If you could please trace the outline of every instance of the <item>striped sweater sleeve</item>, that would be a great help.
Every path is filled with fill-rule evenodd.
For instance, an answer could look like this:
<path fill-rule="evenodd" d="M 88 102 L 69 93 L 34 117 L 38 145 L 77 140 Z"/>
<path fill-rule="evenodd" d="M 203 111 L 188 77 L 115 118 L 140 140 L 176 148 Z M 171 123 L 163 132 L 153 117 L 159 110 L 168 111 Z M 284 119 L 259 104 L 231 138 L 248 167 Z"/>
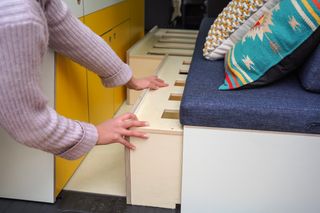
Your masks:
<path fill-rule="evenodd" d="M 102 79 L 103 84 L 107 87 L 111 87 L 121 85 L 123 85 L 129 81 L 132 76 L 132 73 L 128 65 L 122 62 L 122 61 L 102 38 L 93 32 L 75 17 L 71 13 L 66 6 L 61 0 L 46 0 L 45 13 L 47 19 L 49 31 L 49 44 L 51 48 L 71 58 L 80 64 L 93 71 Z"/>
<path fill-rule="evenodd" d="M 90 124 L 71 120 L 59 115 L 51 108 L 47 104 L 47 100 L 41 90 L 39 81 L 41 60 L 45 51 L 47 43 L 45 34 L 46 28 L 42 20 L 19 18 L 16 22 L 13 17 L 8 19 L 12 23 L 0 24 L 0 126 L 4 129 L 19 142 L 28 146 L 49 152 L 67 159 L 74 159 L 78 158 L 89 151 L 96 143 L 98 139 L 98 134 L 95 126 Z"/>

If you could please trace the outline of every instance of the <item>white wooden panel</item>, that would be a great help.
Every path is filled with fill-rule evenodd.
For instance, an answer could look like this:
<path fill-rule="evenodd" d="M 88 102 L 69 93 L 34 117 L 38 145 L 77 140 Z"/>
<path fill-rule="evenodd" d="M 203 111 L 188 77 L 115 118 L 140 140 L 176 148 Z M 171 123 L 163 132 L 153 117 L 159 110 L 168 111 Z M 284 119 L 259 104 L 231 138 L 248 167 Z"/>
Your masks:
<path fill-rule="evenodd" d="M 83 9 L 84 0 L 63 0 L 68 6 L 72 13 L 74 15 L 79 18 L 83 16 L 84 8 Z"/>
<path fill-rule="evenodd" d="M 13 139 L 2 129 L 0 129 L 0 172 L 1 170 L 0 179 L 0 197 L 37 201 L 46 202 L 54 202 L 54 156 L 45 152 L 34 149 L 32 149 L 20 144 Z M 54 107 L 54 56 L 52 52 L 50 52 L 45 56 L 42 70 L 41 83 L 44 91 L 49 99 L 49 104 Z"/>
<path fill-rule="evenodd" d="M 94 12 L 102 9 L 106 7 L 108 7 L 117 3 L 119 3 L 123 1 L 124 0 L 84 0 L 84 14 L 87 15 Z"/>
<path fill-rule="evenodd" d="M 182 190 L 182 213 L 189 213 L 199 212 L 204 213 L 214 212 L 233 213 L 320 213 L 320 187 L 319 183 L 320 175 L 320 136 L 316 135 L 238 130 L 192 127 L 184 126 L 184 135 L 183 169 Z"/>

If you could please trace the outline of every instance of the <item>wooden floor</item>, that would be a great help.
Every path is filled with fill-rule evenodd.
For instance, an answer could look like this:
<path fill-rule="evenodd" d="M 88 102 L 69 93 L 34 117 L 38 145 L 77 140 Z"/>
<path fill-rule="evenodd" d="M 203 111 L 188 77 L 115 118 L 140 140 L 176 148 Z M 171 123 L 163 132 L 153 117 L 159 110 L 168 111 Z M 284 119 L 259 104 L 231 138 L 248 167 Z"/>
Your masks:
<path fill-rule="evenodd" d="M 166 209 L 145 207 L 126 205 L 126 201 L 125 197 L 108 196 L 95 194 L 75 192 L 69 191 L 63 191 L 58 197 L 55 204 L 48 204 L 32 202 L 12 200 L 8 199 L 0 199 L 0 213 L 180 213 L 180 209 L 179 206 L 176 210 Z"/>

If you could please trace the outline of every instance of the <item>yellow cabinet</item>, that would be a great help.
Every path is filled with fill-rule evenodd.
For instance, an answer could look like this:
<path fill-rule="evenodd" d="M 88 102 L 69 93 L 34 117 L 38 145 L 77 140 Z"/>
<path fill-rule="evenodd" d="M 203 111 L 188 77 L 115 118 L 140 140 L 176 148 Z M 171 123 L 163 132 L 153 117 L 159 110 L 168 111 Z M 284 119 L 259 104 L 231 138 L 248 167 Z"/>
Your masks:
<path fill-rule="evenodd" d="M 89 120 L 88 114 L 87 73 L 85 68 L 76 63 L 62 55 L 56 54 L 56 109 L 58 113 L 64 116 L 72 119 L 77 120 L 88 122 Z M 71 177 L 80 164 L 84 157 L 74 161 L 70 161 L 63 159 L 59 157 L 55 157 L 55 196 L 57 196 Z"/>
<path fill-rule="evenodd" d="M 130 27 L 131 41 L 131 45 L 133 45 L 133 44 L 144 36 L 144 0 L 128 0 L 130 9 L 130 18 L 131 22 Z"/>
<path fill-rule="evenodd" d="M 111 118 L 119 108 L 126 98 L 126 90 L 124 86 L 113 88 L 107 88 L 103 86 L 99 77 L 94 73 L 89 71 L 72 61 L 62 56 L 57 55 L 56 60 L 56 108 L 59 113 L 69 118 L 89 122 L 96 125 Z M 126 52 L 129 47 L 143 35 L 144 21 L 144 0 L 126 0 L 121 2 L 94 12 L 85 16 L 81 19 L 84 23 L 105 40 L 124 62 L 126 60 Z M 74 161 L 69 161 L 56 157 L 55 164 L 56 172 L 55 195 L 58 195 L 79 165 L 84 158 Z"/>
<path fill-rule="evenodd" d="M 86 69 L 77 64 L 69 59 L 63 56 L 56 54 L 56 109 L 58 113 L 69 118 L 77 120 L 84 121 L 88 122 L 88 111 L 87 88 L 87 84 Z M 55 157 L 55 174 L 56 178 L 55 187 L 55 195 L 57 196 L 63 188 L 69 179 L 73 174 L 83 159 L 83 158 L 74 161 L 70 161 L 63 159 L 59 157 Z"/>
<path fill-rule="evenodd" d="M 130 21 L 125 21 L 127 22 L 123 23 L 115 28 L 111 31 L 111 41 L 109 38 L 110 44 L 110 45 L 120 58 L 124 61 L 126 61 L 126 50 L 129 49 L 130 45 L 130 37 L 126 36 L 130 34 Z M 114 112 L 116 112 L 120 107 L 125 100 L 126 98 L 126 87 L 124 86 L 120 86 L 115 88 L 114 89 Z"/>
<path fill-rule="evenodd" d="M 94 73 L 90 71 L 88 71 L 88 86 L 89 108 L 89 121 L 94 124 L 99 124 L 104 121 L 113 117 L 114 111 L 114 88 L 107 88 L 103 86 L 101 81 L 99 77 Z M 102 38 L 108 43 L 110 43 L 109 41 L 112 37 L 111 31 L 110 33 L 103 34 Z"/>

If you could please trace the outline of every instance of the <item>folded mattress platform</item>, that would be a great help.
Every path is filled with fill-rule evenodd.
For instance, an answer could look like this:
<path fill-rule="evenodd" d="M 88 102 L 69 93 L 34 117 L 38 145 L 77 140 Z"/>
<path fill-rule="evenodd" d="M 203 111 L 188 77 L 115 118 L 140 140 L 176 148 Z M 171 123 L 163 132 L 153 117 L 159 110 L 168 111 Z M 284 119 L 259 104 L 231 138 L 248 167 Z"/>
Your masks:
<path fill-rule="evenodd" d="M 310 93 L 303 90 L 294 74 L 285 79 L 268 86 L 259 88 L 233 91 L 217 91 L 224 78 L 224 70 L 223 61 L 208 61 L 202 58 L 202 46 L 213 19 L 205 19 L 202 23 L 192 56 L 164 54 L 160 55 L 149 54 L 141 48 L 150 45 L 148 35 L 130 50 L 129 60 L 135 71 L 152 64 L 145 73 L 155 73 L 169 83 L 168 87 L 153 91 L 146 91 L 136 99 L 133 111 L 139 119 L 149 121 L 150 126 L 136 129 L 148 134 L 149 138 L 145 140 L 134 138 L 128 139 L 137 147 L 135 151 L 126 150 L 126 166 L 127 200 L 128 204 L 169 208 L 174 208 L 181 203 L 181 210 L 185 213 L 238 212 L 255 213 L 260 212 L 289 213 L 320 212 L 320 188 L 317 183 L 320 176 L 320 126 L 319 94 Z M 183 48 L 180 44 L 174 48 Z"/>

